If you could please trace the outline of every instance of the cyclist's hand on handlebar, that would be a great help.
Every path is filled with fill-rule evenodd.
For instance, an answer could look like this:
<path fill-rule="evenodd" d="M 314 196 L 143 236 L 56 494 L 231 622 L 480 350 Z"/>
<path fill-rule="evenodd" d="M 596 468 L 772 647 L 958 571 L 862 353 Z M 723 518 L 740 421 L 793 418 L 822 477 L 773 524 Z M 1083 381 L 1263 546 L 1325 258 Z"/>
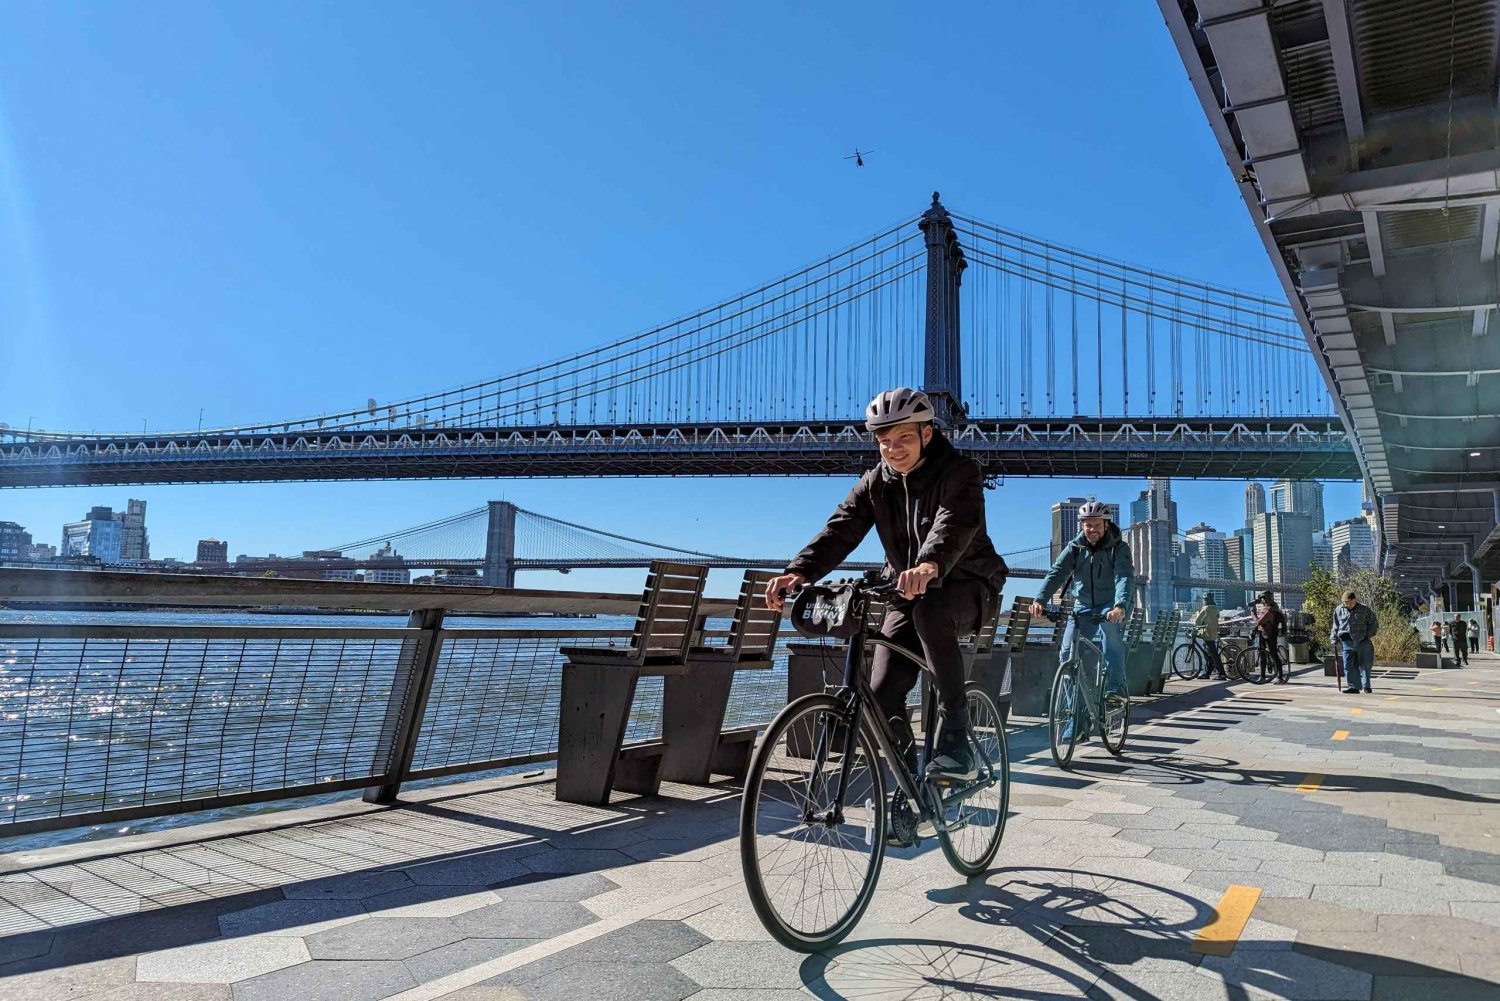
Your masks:
<path fill-rule="evenodd" d="M 802 575 L 795 573 L 786 573 L 771 579 L 767 584 L 764 596 L 767 607 L 774 610 L 780 611 L 783 607 L 787 591 L 800 587 L 806 581 Z"/>
<path fill-rule="evenodd" d="M 901 572 L 897 577 L 896 586 L 902 597 L 909 600 L 925 593 L 931 582 L 937 578 L 940 569 L 936 564 L 928 561 Z"/>
<path fill-rule="evenodd" d="M 1113 623 L 1117 623 L 1123 619 L 1125 614 L 1124 609 L 1117 607 L 1113 607 L 1106 615 L 1106 619 Z"/>
<path fill-rule="evenodd" d="M 1033 601 L 1029 607 L 1028 612 L 1033 619 L 1045 618 L 1046 608 L 1038 601 Z"/>

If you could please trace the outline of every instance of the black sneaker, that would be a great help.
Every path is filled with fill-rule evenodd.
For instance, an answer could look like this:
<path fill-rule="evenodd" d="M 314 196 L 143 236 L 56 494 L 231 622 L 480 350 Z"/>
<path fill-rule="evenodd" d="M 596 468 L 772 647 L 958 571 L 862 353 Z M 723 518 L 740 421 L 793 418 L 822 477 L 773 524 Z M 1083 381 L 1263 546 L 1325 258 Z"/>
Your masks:
<path fill-rule="evenodd" d="M 934 750 L 934 756 L 927 769 L 927 778 L 942 778 L 960 781 L 969 781 L 977 776 L 966 732 L 958 730 L 951 735 L 945 733 L 940 737 Z"/>
<path fill-rule="evenodd" d="M 1364 693 L 1369 694 L 1373 691 L 1371 687 L 1365 687 L 1363 690 Z"/>
<path fill-rule="evenodd" d="M 1357 687 L 1349 687 L 1344 689 L 1344 694 L 1356 694 L 1360 692 L 1360 689 Z"/>

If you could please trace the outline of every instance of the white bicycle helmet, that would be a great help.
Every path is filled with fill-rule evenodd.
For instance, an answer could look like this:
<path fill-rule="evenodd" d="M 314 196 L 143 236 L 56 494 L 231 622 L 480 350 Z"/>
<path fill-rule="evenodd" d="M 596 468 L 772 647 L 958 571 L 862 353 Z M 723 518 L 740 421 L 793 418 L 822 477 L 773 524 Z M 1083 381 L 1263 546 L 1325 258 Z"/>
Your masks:
<path fill-rule="evenodd" d="M 927 394 L 910 388 L 900 387 L 879 393 L 868 405 L 866 411 L 866 428 L 872 432 L 904 423 L 931 423 L 934 419 L 934 410 Z"/>
<path fill-rule="evenodd" d="M 1090 518 L 1108 518 L 1107 508 L 1105 504 L 1096 500 L 1090 500 L 1081 505 L 1077 513 L 1077 517 L 1080 522 Z"/>

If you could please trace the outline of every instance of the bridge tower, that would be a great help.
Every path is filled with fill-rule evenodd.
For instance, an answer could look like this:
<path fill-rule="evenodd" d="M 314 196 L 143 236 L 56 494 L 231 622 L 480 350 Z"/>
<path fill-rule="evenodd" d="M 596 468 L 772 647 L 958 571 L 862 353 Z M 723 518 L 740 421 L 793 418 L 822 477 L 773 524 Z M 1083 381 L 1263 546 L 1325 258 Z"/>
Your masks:
<path fill-rule="evenodd" d="M 507 501 L 489 501 L 488 506 L 488 518 L 483 575 L 483 582 L 486 586 L 511 588 L 515 586 L 515 568 L 514 564 L 516 543 L 515 529 L 517 506 Z"/>
<path fill-rule="evenodd" d="M 950 427 L 967 414 L 961 397 L 960 302 L 960 285 L 967 263 L 948 212 L 939 202 L 939 192 L 933 191 L 931 207 L 920 217 L 919 226 L 924 233 L 926 249 L 927 302 L 925 328 L 924 390 L 932 398 L 939 426 Z"/>

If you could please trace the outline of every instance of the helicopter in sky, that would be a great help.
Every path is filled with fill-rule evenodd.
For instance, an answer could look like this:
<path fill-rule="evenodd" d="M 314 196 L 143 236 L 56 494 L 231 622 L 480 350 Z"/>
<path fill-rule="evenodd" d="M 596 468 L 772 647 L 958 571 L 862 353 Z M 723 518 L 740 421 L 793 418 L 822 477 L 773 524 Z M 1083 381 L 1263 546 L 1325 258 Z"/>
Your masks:
<path fill-rule="evenodd" d="M 852 155 L 843 157 L 846 160 L 854 159 L 856 167 L 860 167 L 864 166 L 864 161 L 863 157 L 872 154 L 873 150 L 860 151 L 856 146 Z"/>

